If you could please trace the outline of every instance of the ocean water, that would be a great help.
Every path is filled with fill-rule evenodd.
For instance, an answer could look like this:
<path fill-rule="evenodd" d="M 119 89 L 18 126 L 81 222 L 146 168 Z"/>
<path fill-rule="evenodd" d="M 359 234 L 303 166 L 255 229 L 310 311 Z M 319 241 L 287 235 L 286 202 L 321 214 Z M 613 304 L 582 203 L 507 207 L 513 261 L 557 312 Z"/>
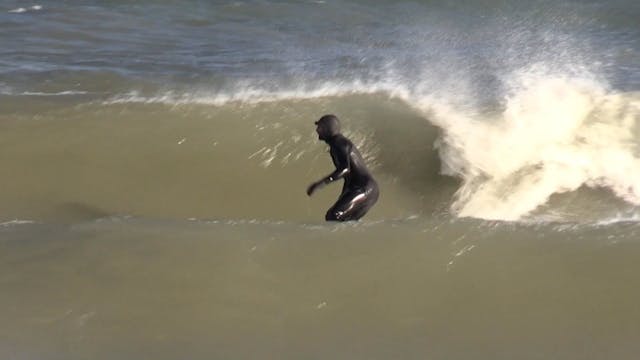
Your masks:
<path fill-rule="evenodd" d="M 389 1 L 329 0 L 289 1 L 0 1 L 0 287 L 0 359 L 545 359 L 637 359 L 640 353 L 640 264 L 640 4 L 636 1 Z M 340 116 L 345 133 L 357 144 L 381 187 L 380 201 L 362 221 L 342 224 L 324 223 L 324 216 L 342 187 L 335 183 L 307 198 L 305 187 L 333 170 L 326 146 L 316 138 L 313 122 L 328 112 Z"/>

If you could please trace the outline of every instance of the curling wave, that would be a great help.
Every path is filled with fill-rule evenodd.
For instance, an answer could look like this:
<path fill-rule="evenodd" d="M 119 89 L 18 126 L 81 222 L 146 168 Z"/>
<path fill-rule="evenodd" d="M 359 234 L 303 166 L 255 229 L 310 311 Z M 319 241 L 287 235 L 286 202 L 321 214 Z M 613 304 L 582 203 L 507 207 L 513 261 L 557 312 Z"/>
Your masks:
<path fill-rule="evenodd" d="M 629 204 L 640 205 L 640 161 L 636 128 L 640 115 L 640 96 L 636 93 L 616 93 L 592 80 L 527 73 L 522 73 L 512 82 L 511 91 L 504 99 L 502 105 L 483 113 L 459 109 L 446 100 L 393 81 L 370 83 L 359 81 L 348 83 L 327 83 L 314 88 L 306 87 L 285 90 L 267 89 L 245 84 L 232 91 L 216 93 L 199 92 L 183 93 L 168 92 L 149 96 L 133 93 L 117 96 L 105 101 L 104 105 L 131 103 L 182 105 L 192 104 L 222 106 L 235 103 L 253 105 L 271 102 L 305 100 L 327 97 L 380 94 L 391 99 L 397 99 L 419 112 L 441 131 L 435 145 L 440 155 L 441 174 L 459 177 L 462 182 L 451 204 L 451 211 L 458 216 L 511 221 L 525 218 L 547 203 L 552 195 L 574 191 L 581 187 L 606 188 Z M 268 164 L 274 161 L 273 155 Z"/>

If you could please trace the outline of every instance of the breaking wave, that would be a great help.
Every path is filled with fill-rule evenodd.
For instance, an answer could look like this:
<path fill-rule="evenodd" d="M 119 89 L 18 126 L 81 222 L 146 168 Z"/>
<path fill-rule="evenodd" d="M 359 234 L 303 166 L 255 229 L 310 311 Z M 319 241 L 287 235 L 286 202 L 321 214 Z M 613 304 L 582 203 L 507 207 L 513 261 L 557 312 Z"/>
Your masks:
<path fill-rule="evenodd" d="M 636 93 L 613 92 L 593 79 L 543 75 L 530 71 L 517 74 L 509 84 L 509 90 L 500 103 L 487 111 L 459 108 L 441 94 L 421 92 L 419 88 L 407 86 L 393 81 L 370 83 L 364 81 L 326 83 L 316 87 L 300 87 L 292 89 L 271 89 L 244 83 L 231 91 L 217 92 L 200 91 L 180 93 L 172 91 L 153 95 L 130 93 L 113 97 L 104 101 L 104 105 L 133 103 L 162 104 L 176 106 L 192 104 L 222 106 L 233 104 L 254 105 L 264 103 L 357 95 L 382 94 L 388 98 L 400 100 L 442 131 L 434 145 L 439 152 L 442 174 L 459 178 L 462 182 L 451 203 L 451 211 L 458 216 L 511 221 L 524 219 L 546 204 L 552 195 L 570 192 L 583 187 L 608 189 L 619 198 L 632 205 L 640 205 L 640 165 L 637 125 L 640 120 L 640 96 Z"/>

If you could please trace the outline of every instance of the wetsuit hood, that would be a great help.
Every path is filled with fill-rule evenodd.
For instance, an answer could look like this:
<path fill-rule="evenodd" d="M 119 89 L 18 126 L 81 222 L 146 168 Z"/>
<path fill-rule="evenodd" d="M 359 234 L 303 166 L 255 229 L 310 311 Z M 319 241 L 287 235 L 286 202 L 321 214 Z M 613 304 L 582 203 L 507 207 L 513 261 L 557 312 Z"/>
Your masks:
<path fill-rule="evenodd" d="M 340 124 L 338 118 L 334 115 L 325 115 L 315 122 L 315 124 L 318 125 L 318 133 L 320 140 L 328 140 L 340 133 Z"/>

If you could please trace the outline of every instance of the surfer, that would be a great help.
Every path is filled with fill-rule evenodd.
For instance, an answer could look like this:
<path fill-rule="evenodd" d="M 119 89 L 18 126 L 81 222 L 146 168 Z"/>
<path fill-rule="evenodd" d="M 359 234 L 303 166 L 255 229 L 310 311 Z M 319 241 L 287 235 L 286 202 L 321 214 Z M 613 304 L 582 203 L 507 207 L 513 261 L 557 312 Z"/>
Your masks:
<path fill-rule="evenodd" d="M 333 115 L 325 115 L 315 122 L 317 126 L 316 131 L 320 140 L 325 141 L 330 147 L 330 154 L 336 169 L 333 173 L 310 185 L 307 189 L 307 193 L 310 197 L 317 189 L 340 179 L 344 179 L 344 185 L 340 196 L 336 203 L 328 210 L 325 217 L 326 221 L 344 221 L 357 220 L 364 216 L 377 201 L 379 194 L 378 185 L 366 167 L 363 158 L 354 144 L 347 138 L 340 133 L 340 126 L 338 118 Z"/>

